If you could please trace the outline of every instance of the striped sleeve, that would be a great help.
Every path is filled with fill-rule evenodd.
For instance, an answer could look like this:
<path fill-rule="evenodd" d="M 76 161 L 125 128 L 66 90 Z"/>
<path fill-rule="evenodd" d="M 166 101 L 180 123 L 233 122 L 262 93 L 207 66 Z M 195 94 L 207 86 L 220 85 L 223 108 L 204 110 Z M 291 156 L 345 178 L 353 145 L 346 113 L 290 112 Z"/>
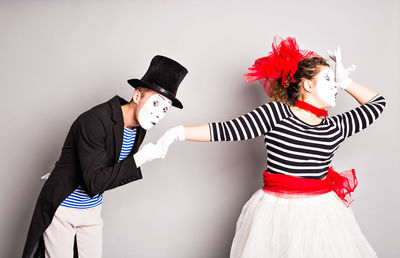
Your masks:
<path fill-rule="evenodd" d="M 359 132 L 364 129 L 375 121 L 380 115 L 383 111 L 386 104 L 386 101 L 384 97 L 378 94 L 366 103 L 358 107 L 340 115 L 333 117 L 333 119 L 337 120 L 341 125 L 342 135 L 346 138 L 351 136 Z"/>
<path fill-rule="evenodd" d="M 260 106 L 244 115 L 228 121 L 224 122 L 209 123 L 211 141 L 237 141 L 251 139 L 265 134 L 272 129 L 277 122 L 288 115 L 288 112 L 285 108 L 284 104 L 277 102 L 271 102 Z"/>

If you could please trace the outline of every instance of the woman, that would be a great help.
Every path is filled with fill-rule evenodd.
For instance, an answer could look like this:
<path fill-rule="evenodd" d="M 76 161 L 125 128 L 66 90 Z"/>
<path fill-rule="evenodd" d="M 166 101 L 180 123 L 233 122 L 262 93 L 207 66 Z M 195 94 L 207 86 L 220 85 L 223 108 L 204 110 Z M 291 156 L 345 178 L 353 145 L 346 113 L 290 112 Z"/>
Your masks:
<path fill-rule="evenodd" d="M 267 151 L 267 167 L 264 173 L 264 187 L 255 193 L 245 205 L 238 220 L 230 257 L 376 257 L 376 254 L 362 233 L 349 206 L 351 202 L 350 194 L 355 188 L 357 184 L 354 170 L 339 174 L 330 166 L 334 153 L 345 139 L 367 127 L 381 114 L 385 105 L 384 98 L 372 90 L 351 80 L 348 75 L 353 68 L 345 69 L 341 62 L 341 55 L 339 47 L 330 57 L 335 63 L 335 70 L 331 69 L 325 60 L 312 51 L 299 50 L 295 38 L 288 38 L 281 41 L 275 40 L 272 52 L 266 57 L 258 59 L 246 75 L 248 81 L 261 80 L 267 93 L 275 101 L 262 105 L 242 116 L 226 122 L 206 124 L 188 127 L 175 127 L 166 132 L 158 142 L 163 145 L 166 152 L 170 144 L 176 140 L 207 141 L 237 141 L 263 136 Z M 328 118 L 326 108 L 335 106 L 338 86 L 349 93 L 362 105 L 350 111 Z"/>

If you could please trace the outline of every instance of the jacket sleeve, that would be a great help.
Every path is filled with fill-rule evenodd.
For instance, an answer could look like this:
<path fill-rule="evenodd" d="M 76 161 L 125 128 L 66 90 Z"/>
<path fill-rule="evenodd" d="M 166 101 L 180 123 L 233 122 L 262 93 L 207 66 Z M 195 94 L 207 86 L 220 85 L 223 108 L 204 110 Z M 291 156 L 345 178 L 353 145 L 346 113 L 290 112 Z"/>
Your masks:
<path fill-rule="evenodd" d="M 132 155 L 130 155 L 123 160 L 117 163 L 109 157 L 107 156 L 106 143 L 107 132 L 103 124 L 99 118 L 91 114 L 85 114 L 77 121 L 76 130 L 76 141 L 79 161 L 83 177 L 84 182 L 86 186 L 88 194 L 92 197 L 97 194 L 142 178 L 141 170 L 136 165 Z"/>

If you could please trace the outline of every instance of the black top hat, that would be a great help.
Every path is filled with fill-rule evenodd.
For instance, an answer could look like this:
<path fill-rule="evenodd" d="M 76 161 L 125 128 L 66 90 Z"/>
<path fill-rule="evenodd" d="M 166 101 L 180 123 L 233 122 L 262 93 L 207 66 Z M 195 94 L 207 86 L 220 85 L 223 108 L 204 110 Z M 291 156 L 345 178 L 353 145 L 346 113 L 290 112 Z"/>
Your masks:
<path fill-rule="evenodd" d="M 128 80 L 129 84 L 134 87 L 142 87 L 150 89 L 155 91 L 167 97 L 172 101 L 172 105 L 178 108 L 182 109 L 183 105 L 176 97 L 177 90 L 181 82 L 184 78 L 188 72 L 186 68 L 181 65 L 177 62 L 169 58 L 163 56 L 157 55 L 152 59 L 149 67 L 142 79 L 132 79 Z"/>

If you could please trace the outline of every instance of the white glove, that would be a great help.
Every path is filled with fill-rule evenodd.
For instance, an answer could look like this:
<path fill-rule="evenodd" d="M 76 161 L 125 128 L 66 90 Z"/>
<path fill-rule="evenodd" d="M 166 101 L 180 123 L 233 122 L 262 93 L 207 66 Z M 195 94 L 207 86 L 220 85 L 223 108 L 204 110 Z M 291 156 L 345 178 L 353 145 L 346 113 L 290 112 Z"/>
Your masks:
<path fill-rule="evenodd" d="M 138 167 L 142 166 L 144 163 L 157 159 L 163 158 L 163 150 L 161 145 L 159 144 L 147 143 L 149 144 L 144 145 L 138 152 L 133 155 L 137 168 Z"/>
<path fill-rule="evenodd" d="M 357 66 L 353 65 L 347 68 L 344 68 L 342 61 L 341 50 L 339 45 L 333 53 L 331 51 L 327 51 L 330 59 L 335 63 L 335 80 L 339 87 L 343 89 L 345 89 L 352 81 L 353 80 L 349 78 L 349 74 L 355 70 Z"/>
<path fill-rule="evenodd" d="M 51 173 L 48 173 L 44 175 L 40 178 L 43 180 L 47 180 L 49 177 Z"/>
<path fill-rule="evenodd" d="M 181 141 L 185 141 L 184 128 L 181 124 L 180 126 L 178 126 L 171 128 L 165 132 L 163 136 L 157 141 L 157 145 L 158 144 L 162 146 L 163 154 L 162 158 L 164 158 L 167 153 L 168 149 L 172 143 L 178 140 Z"/>

